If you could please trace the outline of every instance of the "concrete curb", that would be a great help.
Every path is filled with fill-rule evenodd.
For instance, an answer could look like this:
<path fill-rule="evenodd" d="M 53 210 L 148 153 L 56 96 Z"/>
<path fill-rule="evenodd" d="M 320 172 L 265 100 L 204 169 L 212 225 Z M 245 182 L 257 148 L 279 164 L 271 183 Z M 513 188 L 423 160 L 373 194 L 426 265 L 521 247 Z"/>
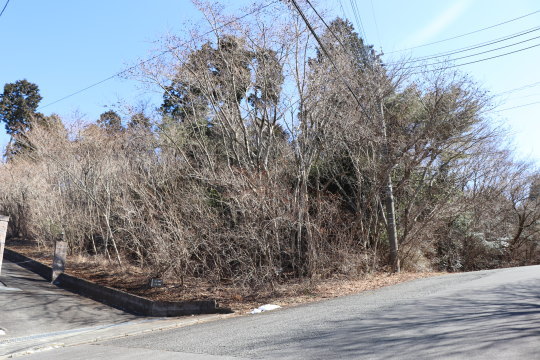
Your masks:
<path fill-rule="evenodd" d="M 218 314 L 233 313 L 229 308 L 219 308 L 215 300 L 181 302 L 172 302 L 154 301 L 118 290 L 103 286 L 65 274 L 61 274 L 54 282 L 56 286 L 115 308 L 117 308 L 132 314 L 153 317 L 167 317 L 204 314 Z M 5 249 L 4 258 L 21 266 L 41 276 L 45 279 L 51 281 L 52 268 L 9 249 Z"/>

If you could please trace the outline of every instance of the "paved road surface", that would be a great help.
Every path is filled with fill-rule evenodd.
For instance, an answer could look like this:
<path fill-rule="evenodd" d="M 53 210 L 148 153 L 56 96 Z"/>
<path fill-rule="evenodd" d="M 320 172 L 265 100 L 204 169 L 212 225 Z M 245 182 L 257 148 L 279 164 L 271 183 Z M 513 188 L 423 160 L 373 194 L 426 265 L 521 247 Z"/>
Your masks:
<path fill-rule="evenodd" d="M 138 317 L 120 311 L 53 286 L 39 276 L 11 262 L 4 260 L 0 282 L 0 359 L 37 351 L 53 347 L 80 344 L 94 343 L 99 340 L 121 337 L 165 329 L 175 328 L 228 317 L 226 315 L 205 315 L 194 317 L 172 318 L 167 319 Z M 84 351 L 84 347 L 76 347 L 78 352 L 83 351 L 82 355 L 70 358 L 81 358 L 96 359 L 93 351 Z M 152 351 L 154 360 L 169 358 L 172 354 L 146 350 L 146 354 Z M 126 354 L 131 354 L 125 349 L 113 356 L 120 359 Z M 54 352 L 45 352 L 36 356 L 51 356 Z M 110 348 L 104 352 L 114 353 L 114 349 Z M 193 359 L 201 359 L 200 356 Z"/>
<path fill-rule="evenodd" d="M 256 358 L 327 359 L 466 359 L 470 358 L 495 359 L 540 359 L 540 266 L 452 275 L 419 280 L 367 293 L 264 314 L 204 324 L 199 326 L 113 341 L 105 344 L 121 347 L 152 349 Z"/>
<path fill-rule="evenodd" d="M 229 359 L 233 357 L 243 358 L 316 359 L 491 359 L 540 359 L 540 266 L 535 266 L 451 275 L 419 280 L 343 298 L 251 316 L 238 317 L 170 330 L 77 346 L 67 347 L 25 356 L 21 359 L 92 359 L 105 357 L 112 359 L 148 358 L 161 359 Z"/>
<path fill-rule="evenodd" d="M 60 289 L 50 284 L 39 276 L 8 261 L 4 261 L 1 279 L 4 286 L 0 285 L 0 326 L 6 330 L 6 336 L 1 339 L 39 334 L 50 331 L 61 331 L 80 328 L 133 320 L 135 317 L 120 311 Z"/>
<path fill-rule="evenodd" d="M 60 289 L 50 284 L 39 276 L 11 262 L 4 260 L 0 282 L 0 327 L 3 333 L 0 337 L 0 355 L 2 355 L 2 345 L 21 343 L 29 339 L 36 339 L 49 337 L 54 334 L 65 334 L 87 328 L 93 328 L 132 321 L 135 317 L 120 311 Z"/>

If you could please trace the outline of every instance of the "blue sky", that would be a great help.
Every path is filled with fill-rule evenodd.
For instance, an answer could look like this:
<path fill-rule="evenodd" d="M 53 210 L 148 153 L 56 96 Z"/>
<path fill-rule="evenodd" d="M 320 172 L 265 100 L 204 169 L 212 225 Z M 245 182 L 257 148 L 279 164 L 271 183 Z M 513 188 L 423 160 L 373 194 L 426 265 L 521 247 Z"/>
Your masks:
<path fill-rule="evenodd" d="M 183 24 L 188 21 L 198 21 L 201 17 L 189 0 L 104 0 L 84 1 L 62 0 L 11 0 L 0 20 L 1 51 L 0 62 L 0 85 L 25 78 L 38 85 L 45 105 L 112 75 L 151 55 L 152 49 L 156 48 L 154 42 L 167 33 L 179 34 L 185 31 Z M 538 0 L 450 0 L 446 1 L 412 0 L 321 0 L 315 3 L 320 10 L 327 8 L 329 19 L 336 15 L 348 17 L 371 45 L 385 52 L 387 61 L 403 56 L 412 58 L 427 56 L 486 42 L 525 30 L 540 26 L 540 13 L 477 33 L 426 46 L 417 46 L 439 41 L 496 24 L 540 10 Z M 472 76 L 492 94 L 498 94 L 530 84 L 538 84 L 498 96 L 499 108 L 491 116 L 510 129 L 517 152 L 522 159 L 531 159 L 540 165 L 540 103 L 508 110 L 507 109 L 540 101 L 540 72 L 537 64 L 540 57 L 540 46 L 499 58 L 459 67 Z M 159 93 L 143 89 L 135 81 L 114 79 L 40 110 L 46 114 L 57 113 L 69 121 L 80 119 L 91 121 L 116 103 L 159 102 Z M 540 44 L 540 38 L 486 54 L 455 61 L 459 63 L 473 61 Z M 482 47 L 475 51 L 460 53 L 456 57 L 487 50 L 540 36 L 540 30 L 490 47 Z M 229 8 L 250 2 L 243 0 L 223 1 Z M 0 128 L 0 146 L 4 146 L 9 139 Z M 5 1 L 0 0 L 0 9 Z"/>

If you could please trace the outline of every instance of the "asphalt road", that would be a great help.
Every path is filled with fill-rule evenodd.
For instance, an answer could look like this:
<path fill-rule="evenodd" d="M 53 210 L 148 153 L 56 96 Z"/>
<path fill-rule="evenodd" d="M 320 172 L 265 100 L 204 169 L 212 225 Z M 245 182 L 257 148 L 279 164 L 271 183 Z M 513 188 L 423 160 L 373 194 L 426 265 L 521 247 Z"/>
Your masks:
<path fill-rule="evenodd" d="M 133 337 L 106 343 L 117 347 L 154 349 L 218 355 L 229 355 L 250 358 L 333 359 L 468 359 L 472 358 L 493 359 L 540 359 L 540 266 L 451 275 L 419 280 L 370 292 L 304 306 L 206 324 L 145 336 Z"/>
<path fill-rule="evenodd" d="M 86 330 L 91 331 L 101 327 L 116 324 L 127 323 L 136 319 L 134 316 L 63 290 L 52 285 L 39 276 L 11 262 L 4 260 L 0 282 L 0 355 L 4 355 L 4 349 L 12 349 L 29 341 L 33 343 L 39 343 L 41 339 L 45 340 L 52 337 L 79 332 Z"/>
<path fill-rule="evenodd" d="M 2 339 L 36 335 L 54 331 L 64 331 L 84 327 L 89 327 L 132 320 L 136 317 L 123 312 L 63 290 L 49 283 L 39 276 L 9 261 L 4 261 L 2 272 L 0 288 L 0 327 L 4 329 L 6 333 Z"/>
<path fill-rule="evenodd" d="M 24 359 L 93 359 L 99 356 L 115 359 L 144 358 L 223 359 L 227 358 L 336 359 L 540 359 L 540 266 L 532 266 L 443 276 L 419 280 L 347 297 L 255 315 L 243 316 L 170 330 L 150 333 L 86 345 L 67 347 L 25 356 Z"/>

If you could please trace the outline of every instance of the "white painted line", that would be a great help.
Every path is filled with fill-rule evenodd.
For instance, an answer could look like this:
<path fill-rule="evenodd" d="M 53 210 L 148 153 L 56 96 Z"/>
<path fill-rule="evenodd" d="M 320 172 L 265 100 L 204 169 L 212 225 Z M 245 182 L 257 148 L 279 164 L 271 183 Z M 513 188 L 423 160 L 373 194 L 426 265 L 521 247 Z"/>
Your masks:
<path fill-rule="evenodd" d="M 0 287 L 0 291 L 22 291 L 22 290 L 18 288 L 6 287 Z"/>

